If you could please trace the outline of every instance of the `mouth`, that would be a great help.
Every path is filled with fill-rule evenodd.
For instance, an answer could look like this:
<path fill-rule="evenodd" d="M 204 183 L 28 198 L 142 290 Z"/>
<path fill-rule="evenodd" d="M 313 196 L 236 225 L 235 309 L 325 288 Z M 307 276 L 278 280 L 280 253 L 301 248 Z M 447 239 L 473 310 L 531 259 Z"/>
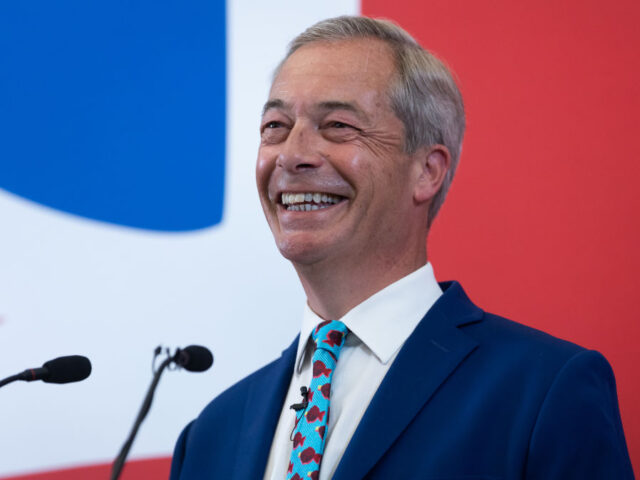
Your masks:
<path fill-rule="evenodd" d="M 338 195 L 319 192 L 283 192 L 280 196 L 279 204 L 283 206 L 288 211 L 311 211 L 323 209 L 331 207 L 347 199 L 345 197 Z"/>

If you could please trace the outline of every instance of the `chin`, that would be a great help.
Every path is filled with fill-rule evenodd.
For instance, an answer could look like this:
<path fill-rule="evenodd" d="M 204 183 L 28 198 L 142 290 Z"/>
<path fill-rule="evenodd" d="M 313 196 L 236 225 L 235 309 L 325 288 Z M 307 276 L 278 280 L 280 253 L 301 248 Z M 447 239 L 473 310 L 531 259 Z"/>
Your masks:
<path fill-rule="evenodd" d="M 288 238 L 286 239 L 281 239 L 276 242 L 281 255 L 293 263 L 299 265 L 311 265 L 317 263 L 324 257 L 322 248 L 315 241 L 305 241 L 299 238 Z"/>

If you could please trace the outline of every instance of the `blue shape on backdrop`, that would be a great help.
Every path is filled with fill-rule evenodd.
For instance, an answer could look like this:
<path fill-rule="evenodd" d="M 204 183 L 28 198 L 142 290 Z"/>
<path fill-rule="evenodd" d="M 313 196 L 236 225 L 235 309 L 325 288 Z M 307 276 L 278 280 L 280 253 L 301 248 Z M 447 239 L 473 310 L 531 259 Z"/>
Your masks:
<path fill-rule="evenodd" d="M 153 0 L 100 2 L 35 0 L 27 2 L 1 2 L 0 9 L 0 188 L 63 211 L 115 224 L 162 231 L 185 231 L 212 226 L 222 221 L 225 163 L 226 61 L 225 1 L 194 0 L 178 2 Z"/>

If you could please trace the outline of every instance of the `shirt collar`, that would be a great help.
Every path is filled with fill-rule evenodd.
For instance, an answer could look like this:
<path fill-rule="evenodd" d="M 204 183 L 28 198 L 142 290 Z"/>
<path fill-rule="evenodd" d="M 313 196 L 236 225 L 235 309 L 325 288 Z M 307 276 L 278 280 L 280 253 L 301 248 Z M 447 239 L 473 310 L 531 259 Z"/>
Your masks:
<path fill-rule="evenodd" d="M 385 364 L 390 361 L 413 331 L 420 321 L 442 293 L 434 275 L 431 263 L 427 264 L 408 275 L 382 289 L 349 311 L 340 319 L 351 332 L 347 339 L 348 343 L 354 335 L 371 350 L 381 363 Z M 305 307 L 296 358 L 297 372 L 301 371 L 306 347 L 313 342 L 309 340 L 313 328 L 323 320 L 306 303 Z"/>

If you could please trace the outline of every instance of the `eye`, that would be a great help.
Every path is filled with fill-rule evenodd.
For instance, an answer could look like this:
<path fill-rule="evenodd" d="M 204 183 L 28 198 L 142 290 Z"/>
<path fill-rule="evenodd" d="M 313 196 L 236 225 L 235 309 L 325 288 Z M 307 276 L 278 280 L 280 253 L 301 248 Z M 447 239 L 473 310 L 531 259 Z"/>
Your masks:
<path fill-rule="evenodd" d="M 278 128 L 283 126 L 283 124 L 281 122 L 277 121 L 270 121 L 266 123 L 265 123 L 262 128 L 263 131 L 267 129 L 273 129 Z"/>
<path fill-rule="evenodd" d="M 323 131 L 323 136 L 330 141 L 341 143 L 354 140 L 358 138 L 362 131 L 362 130 L 352 124 L 337 120 L 331 120 L 323 124 L 321 128 Z"/>
<path fill-rule="evenodd" d="M 343 122 L 339 121 L 333 121 L 328 124 L 329 129 L 330 128 L 336 128 L 340 129 L 349 128 L 355 128 L 353 126 Z"/>
<path fill-rule="evenodd" d="M 270 120 L 263 123 L 260 129 L 261 138 L 263 144 L 276 144 L 282 142 L 286 137 L 288 132 L 287 125 L 283 122 L 276 120 Z"/>

